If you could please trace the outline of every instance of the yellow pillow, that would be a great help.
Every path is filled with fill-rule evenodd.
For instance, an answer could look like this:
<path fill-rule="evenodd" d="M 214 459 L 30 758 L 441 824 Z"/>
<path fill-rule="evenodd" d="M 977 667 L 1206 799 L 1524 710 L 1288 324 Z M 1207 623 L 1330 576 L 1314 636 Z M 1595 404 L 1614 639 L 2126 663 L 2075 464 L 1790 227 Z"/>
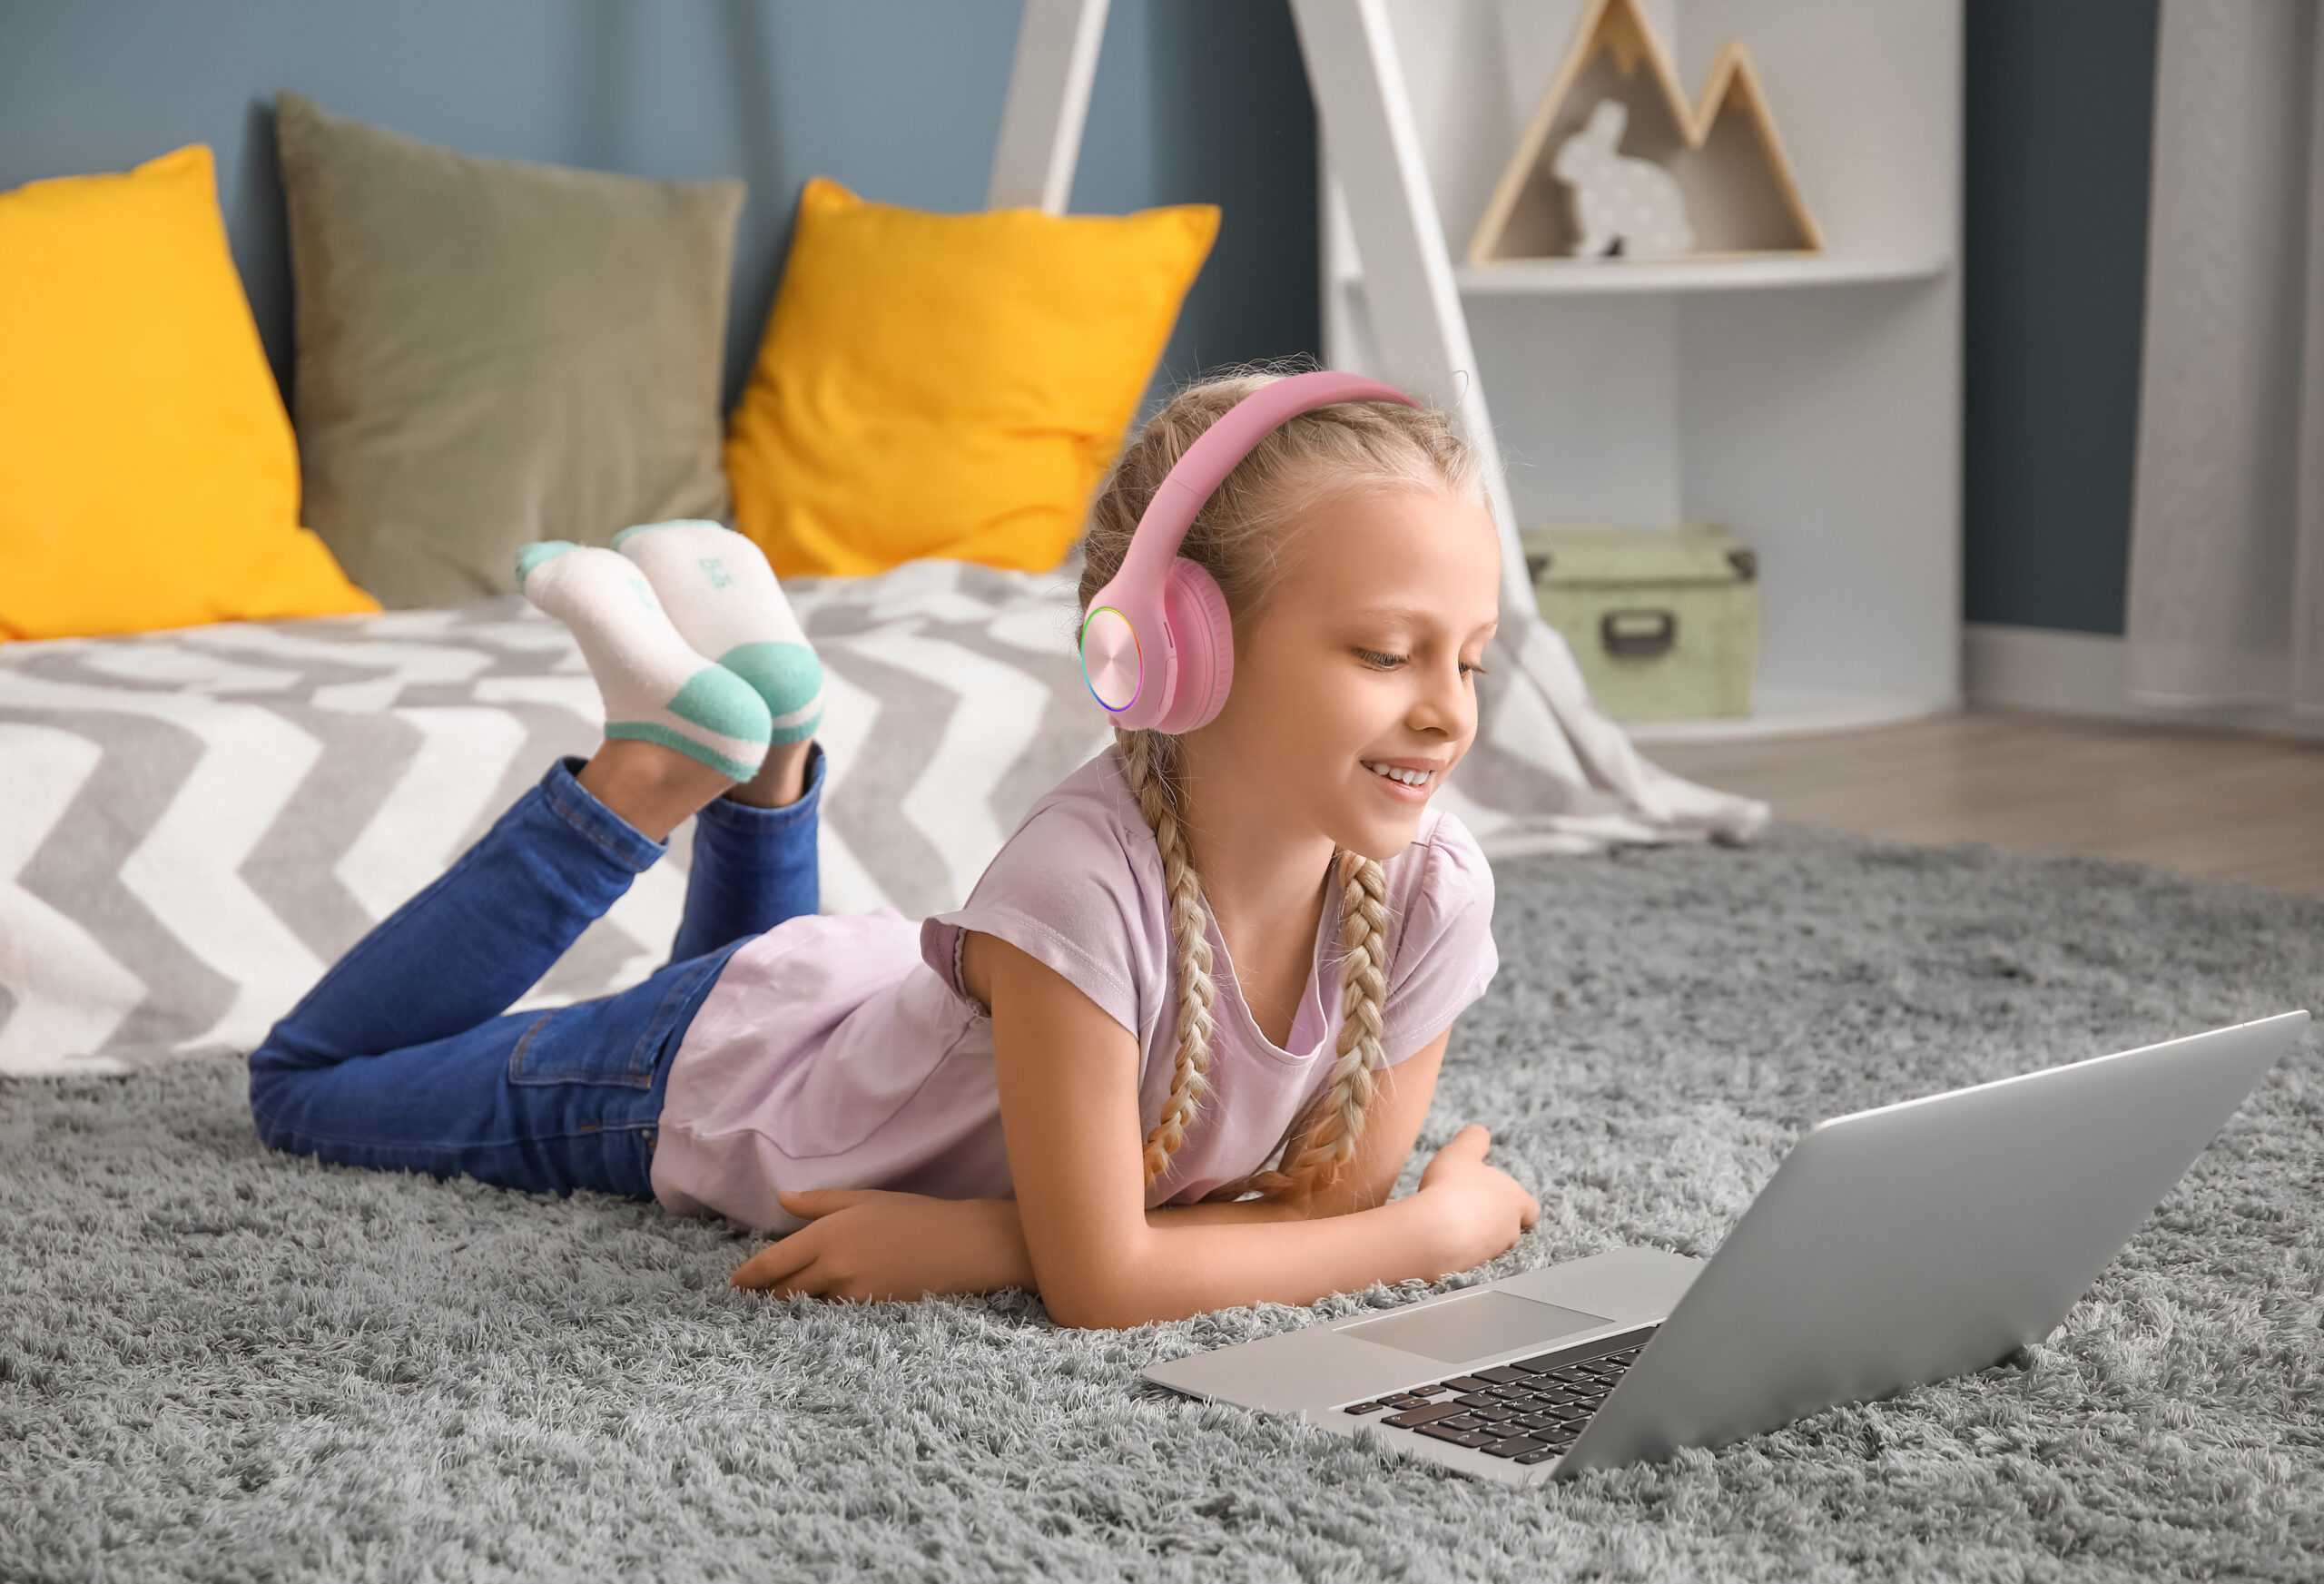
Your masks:
<path fill-rule="evenodd" d="M 0 194 L 0 639 L 113 634 L 222 621 L 377 610 L 376 603 L 346 578 L 320 540 L 299 526 L 300 478 L 295 441 L 229 251 L 208 148 L 188 147 L 121 174 L 52 179 Z"/>
<path fill-rule="evenodd" d="M 821 177 L 803 190 L 783 278 L 748 387 L 731 424 L 724 457 L 738 524 L 783 574 L 871 574 L 918 556 L 950 557 L 1031 571 L 1055 566 L 1078 536 L 1092 491 L 1110 464 L 1218 226 L 1218 210 L 1204 204 L 1157 209 L 1124 217 L 1059 217 L 1027 209 L 946 216 L 869 202 Z"/>

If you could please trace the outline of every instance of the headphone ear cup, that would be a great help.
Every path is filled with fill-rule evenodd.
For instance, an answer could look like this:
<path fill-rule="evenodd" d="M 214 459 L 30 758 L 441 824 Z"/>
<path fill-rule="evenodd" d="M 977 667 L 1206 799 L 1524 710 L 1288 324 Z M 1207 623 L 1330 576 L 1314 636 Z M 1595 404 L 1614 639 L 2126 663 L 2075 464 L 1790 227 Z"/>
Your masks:
<path fill-rule="evenodd" d="M 1192 730 L 1214 719 L 1224 705 L 1231 685 L 1234 665 L 1231 621 L 1225 597 L 1208 571 L 1183 556 L 1173 559 L 1165 584 L 1163 604 L 1175 660 L 1169 702 L 1153 729 L 1171 735 Z"/>

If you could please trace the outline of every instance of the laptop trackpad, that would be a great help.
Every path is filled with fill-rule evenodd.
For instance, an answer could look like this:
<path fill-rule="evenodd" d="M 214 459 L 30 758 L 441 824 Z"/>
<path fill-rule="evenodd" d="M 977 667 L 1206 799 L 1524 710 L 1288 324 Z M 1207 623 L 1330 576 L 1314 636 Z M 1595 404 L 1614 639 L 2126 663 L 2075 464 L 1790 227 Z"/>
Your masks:
<path fill-rule="evenodd" d="M 1447 1363 L 1457 1363 L 1530 1345 L 1546 1344 L 1571 1334 L 1610 1323 L 1607 1318 L 1486 1288 L 1472 1295 L 1408 1313 L 1334 1328 L 1339 1333 Z"/>

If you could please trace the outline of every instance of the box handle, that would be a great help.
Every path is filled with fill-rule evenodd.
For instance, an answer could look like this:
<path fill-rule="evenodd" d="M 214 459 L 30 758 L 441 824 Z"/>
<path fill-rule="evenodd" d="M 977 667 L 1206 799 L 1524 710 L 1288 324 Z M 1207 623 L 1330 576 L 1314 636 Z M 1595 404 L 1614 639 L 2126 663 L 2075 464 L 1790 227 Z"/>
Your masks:
<path fill-rule="evenodd" d="M 1606 613 L 1600 622 L 1600 639 L 1607 654 L 1617 658 L 1655 658 L 1669 653 L 1675 643 L 1677 622 L 1675 614 L 1667 610 L 1618 610 Z"/>

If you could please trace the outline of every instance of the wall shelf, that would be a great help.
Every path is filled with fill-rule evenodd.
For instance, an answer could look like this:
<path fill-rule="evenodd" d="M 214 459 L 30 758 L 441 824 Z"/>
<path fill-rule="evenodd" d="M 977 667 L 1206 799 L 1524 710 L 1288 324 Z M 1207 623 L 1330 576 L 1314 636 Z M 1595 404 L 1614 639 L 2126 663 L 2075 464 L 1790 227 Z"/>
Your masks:
<path fill-rule="evenodd" d="M 1687 91 L 1711 79 L 1727 40 L 1747 44 L 1825 251 L 1627 261 L 1526 258 L 1482 267 L 1456 263 L 1591 6 L 1584 0 L 1294 0 L 1311 43 L 1334 45 L 1323 71 L 1310 64 L 1324 114 L 1321 243 L 1325 359 L 1329 366 L 1379 374 L 1452 405 L 1502 467 L 1497 512 L 1512 528 L 1556 522 L 1654 528 L 1697 520 L 1727 524 L 1760 556 L 1761 634 L 1755 714 L 1742 721 L 1639 725 L 1640 743 L 1840 730 L 1916 718 L 1954 707 L 1960 694 L 1961 0 L 1905 0 L 1837 8 L 1822 0 L 1647 0 L 1640 13 L 1668 45 Z M 1334 96 L 1334 71 L 1364 90 Z"/>
<path fill-rule="evenodd" d="M 1455 280 L 1463 294 L 1545 295 L 1756 290 L 1931 280 L 1944 276 L 1951 266 L 1947 256 L 1886 258 L 1840 257 L 1827 254 L 1761 256 L 1628 263 L 1613 261 L 1523 261 L 1486 267 L 1456 267 Z"/>
<path fill-rule="evenodd" d="M 1486 267 L 1459 265 L 1452 273 L 1458 290 L 1468 296 L 1512 296 L 1651 294 L 1782 290 L 1924 281 L 1944 278 L 1952 266 L 1948 255 L 1886 258 L 1804 255 L 1770 255 L 1630 263 L 1614 261 L 1526 260 Z M 1337 279 L 1342 289 L 1362 290 L 1362 274 L 1342 272 Z"/>

